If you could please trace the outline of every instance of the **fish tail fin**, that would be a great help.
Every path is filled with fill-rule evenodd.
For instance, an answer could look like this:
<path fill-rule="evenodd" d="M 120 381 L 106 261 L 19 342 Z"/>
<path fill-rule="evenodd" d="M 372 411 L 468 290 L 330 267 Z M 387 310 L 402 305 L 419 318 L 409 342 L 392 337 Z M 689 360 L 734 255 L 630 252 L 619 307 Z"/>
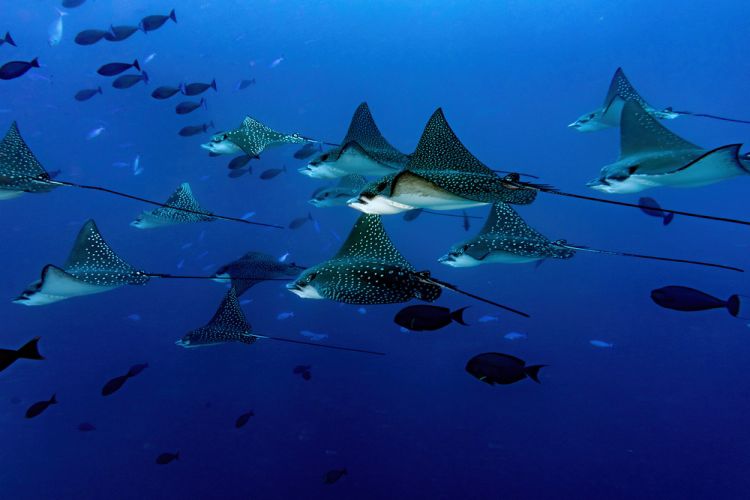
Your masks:
<path fill-rule="evenodd" d="M 141 31 L 145 34 L 147 34 L 148 33 L 143 22 L 144 21 L 139 21 L 138 25 L 138 29 Z"/>
<path fill-rule="evenodd" d="M 204 110 L 207 110 L 207 103 L 205 99 L 206 98 L 201 98 L 201 108 L 202 106 Z"/>
<path fill-rule="evenodd" d="M 103 94 L 103 92 L 101 86 L 99 86 L 98 85 L 97 90 L 99 94 Z"/>
<path fill-rule="evenodd" d="M 58 402 L 56 398 L 56 394 L 53 394 L 50 400 L 49 401 L 50 404 L 57 404 Z"/>
<path fill-rule="evenodd" d="M 20 348 L 16 352 L 17 357 L 19 358 L 37 360 L 44 360 L 45 358 L 39 353 L 37 344 L 40 338 L 41 337 L 35 337 Z"/>
<path fill-rule="evenodd" d="M 186 91 L 186 86 L 184 82 L 180 82 L 178 87 L 180 91 L 184 96 Z"/>
<path fill-rule="evenodd" d="M 541 368 L 542 368 L 548 365 L 531 365 L 533 366 L 528 366 L 524 368 L 524 372 L 534 381 L 537 383 L 541 383 L 538 377 L 539 372 Z"/>
<path fill-rule="evenodd" d="M 734 294 L 728 298 L 726 307 L 731 315 L 743 319 L 748 319 L 750 316 L 747 311 L 745 305 L 749 298 L 745 296 Z"/>
<path fill-rule="evenodd" d="M 15 47 L 17 47 L 17 45 L 16 43 L 11 36 L 9 32 L 6 32 L 5 36 L 4 37 L 4 42 L 9 44 Z"/>
<path fill-rule="evenodd" d="M 175 9 L 172 9 L 169 15 L 170 18 L 176 23 L 177 23 L 177 21 Z"/>
<path fill-rule="evenodd" d="M 141 70 L 140 64 L 139 63 L 137 59 L 133 61 L 133 67 L 140 72 Z"/>
<path fill-rule="evenodd" d="M 63 16 L 67 16 L 68 14 L 67 12 L 63 11 L 60 9 L 56 7 L 56 9 L 58 13 L 61 17 Z"/>
<path fill-rule="evenodd" d="M 663 218 L 663 225 L 666 226 L 670 224 L 674 218 L 674 213 L 670 212 L 669 212 L 665 214 Z"/>
<path fill-rule="evenodd" d="M 217 91 L 217 87 L 215 78 L 213 78 L 211 84 L 210 83 L 211 89 L 212 87 L 214 91 Z"/>
<path fill-rule="evenodd" d="M 30 66 L 33 67 L 38 68 L 40 67 L 37 56 L 30 62 Z"/>
<path fill-rule="evenodd" d="M 450 315 L 451 319 L 460 324 L 464 326 L 469 326 L 469 324 L 464 321 L 463 316 L 464 311 L 471 306 L 467 306 L 456 310 L 450 313 Z"/>
<path fill-rule="evenodd" d="M 180 453 L 178 450 L 175 454 L 175 460 L 179 460 L 180 454 Z"/>
<path fill-rule="evenodd" d="M 148 84 L 150 80 L 149 79 L 148 73 L 145 71 L 142 72 L 142 73 L 144 84 Z"/>

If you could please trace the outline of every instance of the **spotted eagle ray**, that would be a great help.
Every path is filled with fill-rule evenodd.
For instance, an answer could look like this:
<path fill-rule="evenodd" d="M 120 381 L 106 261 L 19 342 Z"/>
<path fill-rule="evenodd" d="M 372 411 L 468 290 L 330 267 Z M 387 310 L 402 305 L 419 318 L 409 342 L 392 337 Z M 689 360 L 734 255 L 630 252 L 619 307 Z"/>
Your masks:
<path fill-rule="evenodd" d="M 0 200 L 7 200 L 18 197 L 24 193 L 45 193 L 62 186 L 99 191 L 165 208 L 174 211 L 180 211 L 199 216 L 206 216 L 205 212 L 193 210 L 186 206 L 174 206 L 98 186 L 84 185 L 52 178 L 42 166 L 21 136 L 16 122 L 14 121 L 0 144 Z M 212 218 L 247 224 L 283 229 L 284 226 L 253 221 L 215 214 L 210 214 Z"/>
<path fill-rule="evenodd" d="M 611 82 L 602 107 L 585 114 L 567 126 L 581 132 L 590 132 L 620 126 L 621 114 L 624 104 L 629 101 L 633 101 L 637 103 L 651 116 L 656 119 L 672 119 L 686 115 L 710 118 L 740 123 L 750 123 L 749 121 L 726 118 L 708 114 L 685 111 L 676 111 L 669 107 L 662 110 L 658 110 L 649 105 L 640 95 L 631 84 L 621 68 L 617 68 Z"/>
<path fill-rule="evenodd" d="M 222 301 L 218 309 L 208 324 L 189 332 L 174 343 L 185 348 L 192 348 L 234 342 L 238 342 L 246 344 L 253 344 L 259 339 L 267 339 L 324 348 L 379 355 L 384 355 L 385 353 L 341 346 L 308 342 L 252 333 L 252 327 L 247 321 L 238 301 L 237 294 L 232 286 Z"/>
<path fill-rule="evenodd" d="M 252 287 L 261 282 L 271 280 L 291 280 L 306 268 L 293 263 L 280 262 L 273 256 L 258 252 L 251 251 L 234 261 L 220 267 L 213 276 L 214 281 L 223 283 L 230 282 L 239 297 Z M 243 278 L 247 276 L 253 276 L 253 279 Z"/>
<path fill-rule="evenodd" d="M 689 142 L 673 133 L 663 126 L 635 101 L 627 101 L 622 108 L 620 160 L 602 168 L 599 178 L 587 183 L 590 188 L 609 193 L 632 193 L 659 186 L 686 187 L 697 187 L 715 183 L 728 178 L 750 174 L 750 162 L 741 158 L 739 152 L 741 145 L 731 144 L 708 150 Z"/>
<path fill-rule="evenodd" d="M 211 213 L 204 210 L 196 200 L 188 183 L 182 183 L 170 196 L 165 203 L 166 207 L 159 207 L 153 210 L 147 211 L 143 211 L 139 217 L 131 223 L 131 226 L 141 229 L 145 229 L 163 227 L 180 224 L 200 222 L 208 222 L 216 220 Z"/>
<path fill-rule="evenodd" d="M 582 251 L 663 261 L 699 265 L 743 272 L 742 269 L 719 264 L 606 250 L 594 249 L 583 246 L 570 245 L 564 240 L 551 241 L 526 223 L 510 205 L 500 203 L 493 206 L 485 224 L 480 233 L 473 238 L 454 245 L 447 254 L 440 258 L 439 262 L 454 267 L 471 267 L 492 263 L 515 264 L 532 262 L 547 259 L 568 259 L 573 257 L 577 251 Z"/>
<path fill-rule="evenodd" d="M 503 179 L 473 156 L 460 141 L 446 121 L 442 109 L 437 109 L 428 122 L 417 147 L 404 170 L 395 174 L 390 174 L 366 186 L 357 197 L 349 201 L 350 206 L 365 213 L 376 214 L 392 214 L 419 208 L 429 208 L 435 210 L 461 209 L 499 202 L 518 204 L 529 204 L 536 198 L 535 191 L 506 184 Z"/>
<path fill-rule="evenodd" d="M 432 302 L 439 298 L 443 289 L 448 289 L 527 317 L 525 313 L 459 289 L 455 286 L 431 277 L 430 271 L 417 271 L 401 254 L 395 247 L 385 231 L 380 216 L 371 214 L 362 214 L 357 220 L 348 237 L 336 255 L 331 259 L 306 270 L 292 283 L 286 284 L 288 290 L 302 298 L 317 299 L 327 299 L 350 304 L 383 304 L 407 302 L 414 299 Z"/>
<path fill-rule="evenodd" d="M 366 179 L 362 175 L 354 174 L 350 174 L 340 178 L 339 182 L 336 186 L 319 189 L 315 191 L 309 202 L 313 205 L 318 208 L 341 206 L 346 206 L 348 200 L 359 193 L 367 183 Z"/>
<path fill-rule="evenodd" d="M 318 141 L 295 133 L 285 134 L 274 130 L 249 116 L 246 116 L 241 125 L 236 129 L 212 135 L 211 141 L 200 146 L 214 154 L 238 154 L 243 152 L 250 157 L 257 158 L 267 147 L 289 144 L 301 144 L 311 142 L 329 144 L 322 141 Z"/>
<path fill-rule="evenodd" d="M 374 121 L 367 103 L 363 102 L 357 107 L 351 121 L 346 135 L 342 141 L 340 146 L 319 155 L 309 162 L 307 166 L 300 168 L 299 172 L 310 177 L 327 179 L 341 177 L 351 174 L 382 176 L 391 173 L 398 172 L 406 166 L 409 157 L 395 148 L 384 138 Z"/>

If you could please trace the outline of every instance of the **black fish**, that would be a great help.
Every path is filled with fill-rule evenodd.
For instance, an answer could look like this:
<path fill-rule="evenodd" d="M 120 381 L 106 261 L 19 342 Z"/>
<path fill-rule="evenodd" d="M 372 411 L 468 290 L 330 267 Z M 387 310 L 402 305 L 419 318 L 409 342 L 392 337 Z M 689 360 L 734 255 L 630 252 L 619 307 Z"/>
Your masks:
<path fill-rule="evenodd" d="M 211 83 L 199 83 L 181 84 L 180 89 L 184 95 L 189 96 L 193 96 L 198 95 L 204 92 L 209 88 L 213 88 L 215 92 L 217 89 L 216 82 L 214 78 Z"/>
<path fill-rule="evenodd" d="M 302 378 L 307 381 L 309 381 L 311 378 L 311 373 L 310 371 L 306 371 L 302 373 Z"/>
<path fill-rule="evenodd" d="M 50 179 L 53 179 L 59 176 L 62 171 L 63 170 L 58 169 L 47 172 Z"/>
<path fill-rule="evenodd" d="M 540 365 L 526 366 L 525 361 L 510 355 L 498 353 L 484 353 L 473 357 L 468 362 L 466 366 L 466 371 L 477 379 L 490 385 L 499 384 L 511 384 L 520 381 L 527 377 L 539 383 L 538 374 L 539 370 L 546 365 Z"/>
<path fill-rule="evenodd" d="M 75 100 L 83 102 L 88 100 L 97 94 L 102 94 L 102 90 L 100 86 L 95 89 L 86 89 L 78 91 L 74 96 Z"/>
<path fill-rule="evenodd" d="M 205 133 L 209 128 L 213 128 L 214 126 L 213 122 L 208 122 L 210 123 L 194 126 L 186 126 L 181 129 L 178 133 L 180 136 L 187 137 L 193 136 L 201 133 Z"/>
<path fill-rule="evenodd" d="M 236 169 L 232 170 L 228 173 L 228 177 L 233 178 L 238 178 L 246 174 L 250 174 L 251 173 L 251 169 L 247 168 L 249 169 Z"/>
<path fill-rule="evenodd" d="M 128 379 L 140 374 L 148 366 L 147 362 L 143 364 L 139 364 L 133 365 L 125 375 L 116 377 L 108 381 L 103 387 L 101 391 L 102 396 L 107 396 L 112 394 L 120 389 Z"/>
<path fill-rule="evenodd" d="M 145 17 L 140 21 L 139 26 L 145 33 L 156 30 L 166 23 L 167 19 L 171 19 L 177 24 L 176 14 L 173 8 L 169 14 L 170 15 L 153 15 Z"/>
<path fill-rule="evenodd" d="M 114 76 L 124 72 L 131 68 L 135 68 L 137 71 L 141 71 L 140 65 L 136 59 L 132 64 L 119 62 L 109 63 L 102 66 L 97 70 L 97 73 L 103 76 Z"/>
<path fill-rule="evenodd" d="M 148 368 L 148 363 L 143 363 L 141 364 L 137 364 L 132 366 L 129 370 L 127 375 L 131 378 L 136 376 L 142 372 L 145 368 Z"/>
<path fill-rule="evenodd" d="M 293 373 L 301 375 L 304 380 L 309 381 L 311 378 L 311 366 L 309 365 L 298 365 L 294 368 Z"/>
<path fill-rule="evenodd" d="M 161 100 L 166 99 L 171 97 L 180 91 L 179 87 L 162 86 L 155 89 L 151 94 L 153 98 Z"/>
<path fill-rule="evenodd" d="M 739 317 L 742 307 L 742 297 L 738 295 L 732 295 L 725 301 L 703 292 L 695 289 L 683 286 L 668 286 L 656 289 L 651 292 L 651 298 L 656 304 L 664 308 L 687 312 L 702 311 L 714 309 L 726 308 L 732 316 Z"/>
<path fill-rule="evenodd" d="M 190 113 L 200 107 L 206 109 L 205 99 L 201 98 L 200 102 L 185 101 L 180 103 L 176 106 L 175 110 L 177 114 L 182 115 Z"/>
<path fill-rule="evenodd" d="M 302 160 L 308 158 L 313 155 L 323 150 L 320 144 L 311 143 L 307 143 L 294 153 L 294 158 Z"/>
<path fill-rule="evenodd" d="M 310 221 L 314 221 L 310 213 L 308 211 L 308 215 L 306 217 L 302 217 L 296 218 L 291 221 L 288 226 L 289 229 L 297 229 L 301 227 L 305 224 Z"/>
<path fill-rule="evenodd" d="M 33 404 L 28 408 L 25 414 L 25 418 L 33 418 L 37 416 L 46 410 L 50 405 L 59 403 L 56 399 L 56 395 L 54 393 L 49 401 L 40 401 Z"/>
<path fill-rule="evenodd" d="M 109 41 L 116 42 L 122 41 L 132 36 L 140 28 L 136 26 L 121 25 L 119 26 L 111 26 L 109 31 L 105 33 L 104 38 Z"/>
<path fill-rule="evenodd" d="M 44 360 L 45 358 L 39 353 L 37 345 L 40 337 L 35 337 L 17 350 L 9 349 L 0 349 L 0 373 L 19 359 Z"/>
<path fill-rule="evenodd" d="M 470 228 L 470 224 L 469 220 L 468 215 L 464 209 L 463 214 L 463 227 L 467 232 Z"/>
<path fill-rule="evenodd" d="M 342 477 L 347 474 L 346 467 L 342 469 L 337 469 L 329 471 L 324 475 L 324 484 L 332 484 L 338 481 Z"/>
<path fill-rule="evenodd" d="M 277 168 L 267 169 L 260 174 L 260 178 L 264 180 L 268 180 L 273 178 L 277 176 L 283 172 L 286 172 L 286 168 L 285 165 L 282 169 Z"/>
<path fill-rule="evenodd" d="M 112 87 L 119 89 L 125 89 L 130 88 L 135 85 L 141 81 L 145 84 L 149 84 L 149 78 L 147 72 L 144 71 L 140 74 L 133 75 L 129 74 L 120 76 L 113 81 Z"/>
<path fill-rule="evenodd" d="M 242 90 L 246 88 L 251 85 L 254 85 L 256 82 L 255 78 L 253 78 L 248 80 L 244 79 L 238 82 L 236 86 L 236 90 Z"/>
<path fill-rule="evenodd" d="M 179 452 L 173 453 L 166 452 L 159 455 L 155 460 L 156 464 L 164 465 L 170 463 L 175 460 L 179 460 Z"/>
<path fill-rule="evenodd" d="M 650 216 L 661 218 L 664 226 L 668 225 L 674 219 L 674 213 L 662 211 L 660 206 L 657 201 L 649 197 L 640 197 L 638 204 L 644 213 Z"/>
<path fill-rule="evenodd" d="M 63 0 L 61 5 L 65 8 L 73 8 L 81 6 L 87 0 Z"/>
<path fill-rule="evenodd" d="M 463 313 L 467 307 L 460 308 L 452 312 L 448 308 L 430 305 L 412 305 L 402 309 L 394 316 L 394 322 L 398 325 L 413 331 L 433 331 L 445 327 L 454 321 L 464 326 L 469 326 L 463 319 Z"/>
<path fill-rule="evenodd" d="M 77 34 L 74 40 L 76 44 L 83 45 L 85 46 L 94 44 L 98 42 L 104 38 L 109 32 L 105 30 L 92 29 L 88 29 L 80 32 Z"/>
<path fill-rule="evenodd" d="M 16 43 L 15 42 L 8 31 L 5 35 L 4 37 L 0 39 L 0 46 L 7 43 L 8 44 L 12 46 L 17 47 Z"/>
<path fill-rule="evenodd" d="M 95 426 L 93 424 L 86 422 L 85 422 L 78 425 L 78 430 L 82 432 L 90 432 L 96 430 Z"/>
<path fill-rule="evenodd" d="M 403 215 L 403 220 L 406 222 L 410 222 L 414 220 L 418 217 L 420 216 L 423 211 L 423 209 L 419 208 L 421 209 L 416 209 L 408 211 Z"/>
<path fill-rule="evenodd" d="M 255 416 L 254 412 L 253 411 L 249 411 L 249 412 L 243 414 L 238 417 L 235 422 L 235 426 L 236 428 L 240 428 L 247 424 L 247 423 L 251 417 Z"/>
<path fill-rule="evenodd" d="M 31 62 L 19 61 L 12 61 L 5 64 L 0 67 L 0 79 L 4 80 L 8 80 L 20 77 L 32 68 L 39 68 L 38 58 L 34 58 Z"/>
<path fill-rule="evenodd" d="M 239 169 L 244 167 L 253 157 L 247 155 L 244 155 L 233 158 L 229 163 L 228 166 L 229 169 Z"/>

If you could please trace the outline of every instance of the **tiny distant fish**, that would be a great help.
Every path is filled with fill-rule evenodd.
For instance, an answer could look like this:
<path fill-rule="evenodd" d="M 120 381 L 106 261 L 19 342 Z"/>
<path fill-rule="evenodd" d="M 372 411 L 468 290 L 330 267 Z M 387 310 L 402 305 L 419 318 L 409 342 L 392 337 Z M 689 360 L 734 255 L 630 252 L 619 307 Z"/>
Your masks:
<path fill-rule="evenodd" d="M 293 154 L 294 158 L 302 160 L 306 159 L 315 154 L 323 150 L 320 144 L 311 143 L 307 143 L 304 145 Z"/>
<path fill-rule="evenodd" d="M 272 62 L 269 66 L 270 69 L 276 68 L 278 66 L 284 61 L 284 57 L 282 56 L 272 61 Z"/>
<path fill-rule="evenodd" d="M 57 170 L 49 171 L 48 173 L 48 177 L 49 175 L 50 179 L 54 179 L 60 175 L 61 172 L 62 174 L 62 170 L 58 169 Z"/>
<path fill-rule="evenodd" d="M 348 473 L 346 468 L 341 469 L 337 469 L 328 471 L 324 476 L 324 484 L 333 484 L 335 483 Z"/>
<path fill-rule="evenodd" d="M 101 391 L 102 396 L 108 396 L 119 390 L 127 380 L 140 374 L 148 366 L 147 362 L 146 363 L 133 365 L 125 375 L 119 376 L 109 380 L 103 387 Z"/>
<path fill-rule="evenodd" d="M 58 9 L 58 18 L 50 25 L 48 42 L 50 46 L 54 46 L 59 45 L 63 35 L 63 17 L 68 15 L 67 13 L 62 11 Z"/>
<path fill-rule="evenodd" d="M 178 133 L 180 136 L 187 137 L 193 136 L 198 134 L 207 132 L 208 129 L 214 127 L 213 121 L 195 126 L 186 126 L 181 129 Z"/>
<path fill-rule="evenodd" d="M 196 257 L 196 260 L 200 260 L 204 258 L 209 255 L 209 253 L 208 251 L 204 251 Z"/>
<path fill-rule="evenodd" d="M 12 46 L 17 47 L 16 43 L 11 36 L 9 32 L 6 32 L 5 36 L 2 38 L 0 38 L 0 46 L 7 43 L 8 44 Z"/>
<path fill-rule="evenodd" d="M 470 228 L 470 224 L 468 215 L 464 209 L 463 214 L 463 227 L 465 231 L 468 231 Z"/>
<path fill-rule="evenodd" d="M 254 413 L 253 411 L 249 411 L 249 412 L 243 414 L 238 417 L 235 422 L 235 428 L 241 428 L 245 425 L 246 425 L 250 418 L 256 415 Z"/>
<path fill-rule="evenodd" d="M 173 8 L 168 15 L 155 15 L 147 16 L 142 19 L 139 24 L 140 29 L 146 33 L 156 30 L 162 26 L 171 18 L 177 24 L 176 14 Z"/>
<path fill-rule="evenodd" d="M 247 155 L 244 155 L 233 158 L 229 163 L 228 166 L 229 169 L 236 169 L 243 168 L 253 157 Z"/>
<path fill-rule="evenodd" d="M 141 160 L 140 154 L 137 154 L 133 161 L 132 168 L 133 166 L 133 173 L 135 176 L 139 175 L 143 172 L 143 168 L 140 165 L 140 158 Z"/>
<path fill-rule="evenodd" d="M 361 307 L 357 309 L 357 312 L 362 315 L 365 315 L 367 312 L 366 308 L 362 307 Z"/>
<path fill-rule="evenodd" d="M 155 53 L 150 53 L 145 59 L 143 63 L 144 65 L 149 63 L 152 61 L 153 61 L 157 54 Z"/>
<path fill-rule="evenodd" d="M 87 0 L 63 0 L 62 2 L 62 6 L 66 8 L 73 8 L 81 6 Z"/>
<path fill-rule="evenodd" d="M 74 96 L 75 100 L 82 102 L 90 99 L 97 94 L 102 94 L 102 90 L 100 86 L 95 89 L 84 89 L 77 92 Z"/>
<path fill-rule="evenodd" d="M 248 87 L 248 86 L 255 85 L 256 81 L 255 78 L 251 78 L 253 79 L 245 79 L 241 80 L 236 84 L 235 89 L 236 90 L 242 90 Z"/>
<path fill-rule="evenodd" d="M 211 263 L 202 267 L 201 270 L 205 272 L 210 270 L 216 267 L 216 265 L 215 263 Z"/>
<path fill-rule="evenodd" d="M 298 365 L 293 369 L 293 373 L 301 375 L 303 379 L 307 381 L 311 380 L 311 366 L 309 365 Z"/>
<path fill-rule="evenodd" d="M 499 317 L 489 315 L 485 315 L 481 317 L 477 320 L 481 323 L 484 323 L 494 321 L 499 321 Z"/>
<path fill-rule="evenodd" d="M 139 321 L 141 320 L 141 316 L 139 314 L 135 314 L 135 313 L 127 316 L 127 320 L 128 319 L 132 321 Z"/>
<path fill-rule="evenodd" d="M 513 340 L 528 339 L 527 334 L 519 332 L 510 332 L 506 334 L 505 333 L 504 338 L 508 340 Z"/>
<path fill-rule="evenodd" d="M 50 405 L 59 403 L 58 402 L 54 393 L 49 400 L 45 401 L 40 401 L 33 404 L 28 408 L 25 414 L 25 418 L 29 419 L 35 417 L 39 415 L 47 409 Z"/>
<path fill-rule="evenodd" d="M 103 39 L 108 32 L 105 30 L 92 29 L 88 29 L 80 32 L 75 36 L 74 43 L 85 46 L 94 44 L 98 42 Z"/>
<path fill-rule="evenodd" d="M 161 100 L 169 98 L 181 91 L 179 87 L 162 86 L 155 89 L 151 94 L 153 98 Z"/>
<path fill-rule="evenodd" d="M 114 162 L 112 165 L 113 167 L 120 168 L 130 167 L 131 165 L 130 163 L 122 161 L 117 161 L 119 162 Z"/>
<path fill-rule="evenodd" d="M 613 344 L 605 341 L 599 340 L 590 340 L 589 343 L 593 346 L 603 348 L 611 348 L 615 345 Z"/>
<path fill-rule="evenodd" d="M 129 63 L 115 62 L 106 64 L 97 69 L 97 73 L 103 76 L 114 76 L 120 74 L 129 69 L 133 68 L 137 70 L 137 71 L 141 71 L 140 65 L 136 59 L 133 63 Z"/>
<path fill-rule="evenodd" d="M 253 217 L 256 213 L 257 212 L 247 212 L 241 217 L 243 220 L 247 220 Z"/>
<path fill-rule="evenodd" d="M 301 332 L 300 330 L 300 335 L 309 338 L 314 341 L 320 341 L 325 339 L 328 338 L 328 334 L 321 334 L 306 330 L 302 330 Z"/>
<path fill-rule="evenodd" d="M 161 465 L 165 465 L 170 463 L 175 460 L 179 460 L 179 452 L 173 453 L 166 452 L 161 454 L 156 458 L 155 463 Z"/>
<path fill-rule="evenodd" d="M 91 140 L 99 136 L 106 130 L 104 126 L 100 126 L 94 129 L 93 129 L 87 133 L 86 138 L 87 140 Z"/>
<path fill-rule="evenodd" d="M 280 262 L 282 263 L 286 261 L 290 254 L 290 252 L 285 252 L 283 255 L 278 258 L 278 262 Z"/>
<path fill-rule="evenodd" d="M 410 222 L 414 220 L 419 217 L 422 213 L 423 209 L 419 208 L 421 209 L 416 209 L 407 211 L 403 216 L 403 220 L 406 222 Z"/>
<path fill-rule="evenodd" d="M 0 79 L 7 80 L 18 78 L 24 74 L 32 68 L 39 68 L 38 58 L 34 58 L 31 62 L 19 61 L 12 61 L 0 66 Z"/>
<path fill-rule="evenodd" d="M 251 299 L 244 299 L 240 300 L 240 305 L 247 305 L 251 303 L 252 303 L 253 300 Z"/>
<path fill-rule="evenodd" d="M 180 103 L 176 106 L 175 110 L 178 115 L 182 115 L 190 113 L 200 107 L 207 109 L 206 103 L 203 97 L 199 102 L 185 101 Z"/>
<path fill-rule="evenodd" d="M 661 218 L 664 226 L 668 225 L 674 218 L 675 213 L 662 211 L 658 202 L 652 198 L 648 197 L 640 197 L 638 204 L 643 212 L 648 215 L 654 217 Z"/>
<path fill-rule="evenodd" d="M 130 88 L 142 81 L 146 84 L 150 83 L 149 82 L 149 78 L 147 73 L 144 70 L 141 74 L 135 75 L 124 75 L 120 76 L 113 81 L 112 86 L 114 88 L 121 89 L 125 89 Z"/>
<path fill-rule="evenodd" d="M 96 428 L 93 424 L 86 422 L 85 422 L 78 425 L 78 430 L 82 432 L 90 432 L 96 430 Z"/>
<path fill-rule="evenodd" d="M 216 81 L 214 78 L 211 83 L 200 83 L 180 84 L 180 89 L 184 95 L 189 96 L 193 96 L 198 95 L 204 92 L 211 87 L 215 91 L 217 91 Z"/>
<path fill-rule="evenodd" d="M 289 223 L 288 228 L 291 229 L 298 229 L 308 222 L 313 220 L 313 219 L 310 213 L 305 217 L 299 217 L 294 219 Z"/>
<path fill-rule="evenodd" d="M 112 42 L 117 42 L 122 41 L 128 38 L 134 34 L 139 28 L 136 26 L 121 25 L 119 26 L 110 26 L 110 29 L 104 36 L 105 39 Z"/>
<path fill-rule="evenodd" d="M 276 168 L 268 169 L 264 171 L 260 174 L 260 178 L 263 180 L 268 180 L 272 179 L 280 174 L 284 172 L 286 172 L 286 166 L 282 167 L 284 168 Z"/>
<path fill-rule="evenodd" d="M 294 312 L 282 312 L 277 315 L 277 320 L 284 320 L 295 317 L 294 316 Z"/>
<path fill-rule="evenodd" d="M 185 261 L 186 260 L 182 259 L 176 264 L 177 269 L 182 269 L 184 265 Z"/>

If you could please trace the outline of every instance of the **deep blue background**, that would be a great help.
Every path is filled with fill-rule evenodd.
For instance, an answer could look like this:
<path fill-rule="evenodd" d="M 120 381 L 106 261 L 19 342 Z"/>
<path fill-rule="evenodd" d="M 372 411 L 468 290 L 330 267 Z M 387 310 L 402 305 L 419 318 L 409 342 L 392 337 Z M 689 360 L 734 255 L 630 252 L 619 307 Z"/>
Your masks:
<path fill-rule="evenodd" d="M 446 293 L 439 303 L 452 308 L 469 305 L 470 329 L 455 325 L 431 334 L 402 334 L 391 320 L 400 305 L 359 307 L 298 299 L 273 281 L 253 288 L 244 311 L 257 331 L 300 339 L 300 329 L 329 334 L 330 342 L 387 351 L 383 358 L 265 342 L 184 351 L 173 341 L 210 319 L 225 290 L 212 282 L 157 282 L 35 309 L 0 301 L 2 347 L 16 347 L 37 334 L 46 362 L 19 362 L 0 375 L 0 480 L 3 498 L 640 498 L 746 498 L 750 488 L 747 372 L 750 329 L 721 311 L 690 315 L 659 309 L 649 300 L 650 289 L 671 284 L 691 285 L 722 297 L 748 291 L 745 276 L 722 271 L 582 254 L 567 262 L 452 270 L 435 262 L 453 242 L 467 237 L 460 220 L 425 215 L 411 224 L 390 216 L 385 223 L 398 248 L 420 269 L 533 314 L 528 321 Z M 63 43 L 50 48 L 45 40 L 58 2 L 0 0 L 3 32 L 9 29 L 20 47 L 0 46 L 0 61 L 38 57 L 44 67 L 16 80 L 0 82 L 0 127 L 14 120 L 46 169 L 63 169 L 61 178 L 106 186 L 162 200 L 185 180 L 206 208 L 237 217 L 254 210 L 259 221 L 286 223 L 312 210 L 322 230 L 275 231 L 222 222 L 142 232 L 128 226 L 143 205 L 101 194 L 66 189 L 2 202 L 0 296 L 10 299 L 36 278 L 44 263 L 62 264 L 82 221 L 94 217 L 108 242 L 125 258 L 145 271 L 203 274 L 249 250 L 264 251 L 310 265 L 331 257 L 357 216 L 351 209 L 314 209 L 305 201 L 320 182 L 297 175 L 291 148 L 266 152 L 251 177 L 228 179 L 225 159 L 208 158 L 198 146 L 207 137 L 181 138 L 175 133 L 183 126 L 213 120 L 219 129 L 234 128 L 247 113 L 278 129 L 339 141 L 357 104 L 366 99 L 385 137 L 410 153 L 430 113 L 440 105 L 462 141 L 487 165 L 533 172 L 561 188 L 588 194 L 583 184 L 618 155 L 617 130 L 579 135 L 565 125 L 600 104 L 616 66 L 621 66 L 650 104 L 748 118 L 748 9 L 745 1 L 414 1 L 89 1 L 66 17 Z M 750 266 L 746 228 L 677 217 L 669 228 L 636 211 L 543 195 L 520 213 L 547 236 L 582 244 Z M 650 191 L 664 206 L 748 219 L 747 180 L 739 179 L 700 189 Z M 541 371 L 541 386 L 527 380 L 509 387 L 487 387 L 463 372 L 467 359 L 486 350 L 505 352 L 549 366 Z M 72 38 L 82 29 L 134 23 L 144 15 L 167 12 L 175 6 L 179 22 L 117 44 L 75 45 Z M 180 118 L 172 110 L 181 97 L 158 102 L 148 95 L 155 86 L 216 77 L 220 91 L 207 91 L 208 108 Z M 707 148 L 747 140 L 747 126 L 683 117 L 667 126 Z M 102 64 L 155 54 L 146 67 L 153 84 L 119 92 L 94 71 Z M 109 399 L 98 394 L 105 381 L 144 360 L 151 366 Z M 61 403 L 34 420 L 23 419 L 25 407 L 56 392 Z M 72 99 L 76 90 L 101 85 L 105 93 L 81 104 Z M 344 466 L 350 474 L 332 487 L 322 484 L 323 473 Z M 162 468 L 153 463 L 159 452 L 181 451 L 181 461 Z M 141 154 L 142 176 L 111 166 Z M 270 181 L 259 180 L 258 171 L 286 165 L 291 171 Z M 250 408 L 257 414 L 244 429 L 235 430 L 233 419 Z M 291 373 L 301 363 L 313 365 L 310 383 Z M 237 80 L 256 77 L 255 87 L 234 91 Z M 526 332 L 528 340 L 505 341 L 508 331 Z M 593 348 L 591 338 L 615 343 L 612 349 Z M 87 420 L 98 429 L 85 435 L 75 428 Z M 104 124 L 102 136 L 86 141 L 86 133 Z M 498 315 L 500 322 L 476 323 L 483 314 Z M 294 319 L 276 321 L 281 311 L 294 311 Z"/>

